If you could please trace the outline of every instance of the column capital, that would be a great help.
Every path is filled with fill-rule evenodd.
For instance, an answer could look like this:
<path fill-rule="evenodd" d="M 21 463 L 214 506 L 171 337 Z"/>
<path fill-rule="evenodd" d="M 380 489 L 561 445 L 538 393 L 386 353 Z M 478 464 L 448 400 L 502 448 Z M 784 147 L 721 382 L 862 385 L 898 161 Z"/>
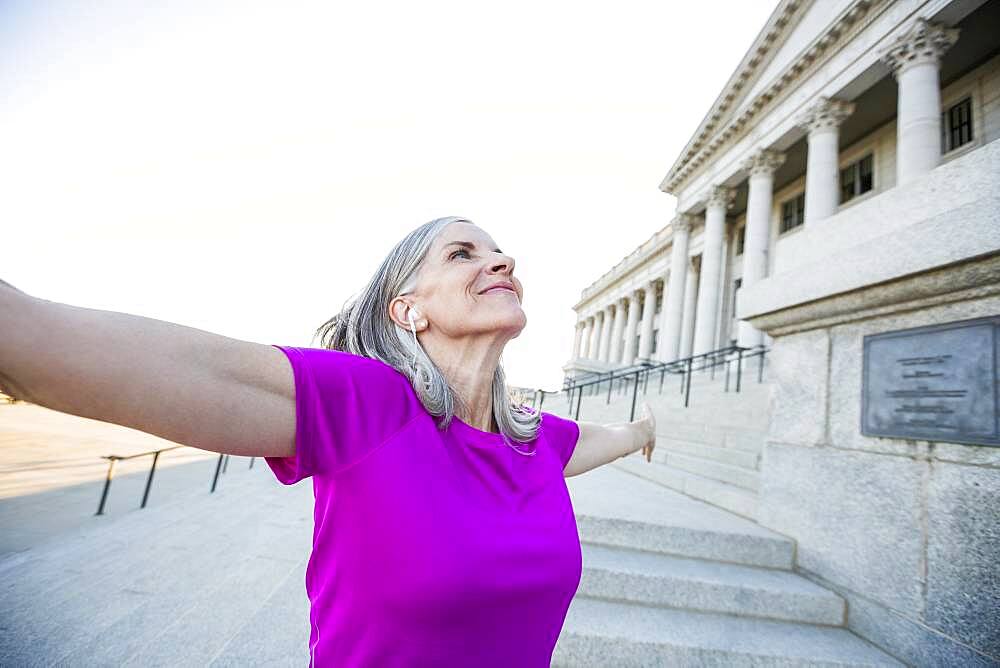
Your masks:
<path fill-rule="evenodd" d="M 680 232 L 690 232 L 691 229 L 695 221 L 695 217 L 689 214 L 681 213 L 676 216 L 671 222 L 671 224 L 675 233 Z"/>
<path fill-rule="evenodd" d="M 770 175 L 785 162 L 785 154 L 767 149 L 761 149 L 744 161 L 742 165 L 743 170 L 747 171 L 751 176 L 761 174 L 766 175 Z"/>
<path fill-rule="evenodd" d="M 892 70 L 896 77 L 901 71 L 912 65 L 929 62 L 937 64 L 945 52 L 955 43 L 959 35 L 959 28 L 950 28 L 938 23 L 933 23 L 923 18 L 918 18 L 906 32 L 898 36 L 879 53 L 880 57 Z"/>
<path fill-rule="evenodd" d="M 827 97 L 822 95 L 796 119 L 796 124 L 812 132 L 817 130 L 834 129 L 838 128 L 855 109 L 854 103 Z"/>
<path fill-rule="evenodd" d="M 707 206 L 722 206 L 725 210 L 731 207 L 735 198 L 735 189 L 718 185 L 713 185 L 708 189 L 707 198 Z"/>

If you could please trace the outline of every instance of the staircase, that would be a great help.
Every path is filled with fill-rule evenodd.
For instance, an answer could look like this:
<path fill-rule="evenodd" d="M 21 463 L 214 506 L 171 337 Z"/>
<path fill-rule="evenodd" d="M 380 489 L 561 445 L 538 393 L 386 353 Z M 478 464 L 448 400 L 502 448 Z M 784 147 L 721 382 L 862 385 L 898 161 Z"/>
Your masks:
<path fill-rule="evenodd" d="M 0 559 L 0 666 L 162 666 L 308 665 L 309 605 L 304 586 L 305 571 L 311 547 L 312 485 L 280 486 L 267 469 L 258 468 L 228 475 L 225 485 L 216 491 L 131 511 L 120 518 L 95 518 L 86 526 Z"/>
<path fill-rule="evenodd" d="M 656 417 L 658 437 L 651 464 L 640 458 L 625 458 L 611 464 L 646 479 L 753 520 L 757 519 L 757 501 L 760 483 L 760 464 L 770 417 L 771 385 L 767 382 L 768 368 L 766 355 L 760 370 L 757 356 L 743 366 L 739 393 L 736 389 L 735 364 L 730 373 L 729 392 L 725 391 L 725 372 L 717 367 L 714 376 L 707 370 L 692 373 L 687 408 L 680 375 L 665 374 L 661 387 L 659 373 L 652 374 L 646 385 L 640 384 L 636 405 L 636 417 L 640 416 L 642 400 L 648 401 Z M 609 405 L 607 383 L 596 393 L 582 397 L 579 417 L 581 421 L 607 423 L 628 421 L 632 403 L 631 380 L 627 387 L 613 389 Z M 571 414 L 567 395 L 548 395 L 542 409 L 569 418 L 575 413 L 575 398 Z"/>
<path fill-rule="evenodd" d="M 552 666 L 793 666 L 797 667 L 898 666 L 904 665 L 845 628 L 846 604 L 842 598 L 794 573 L 794 542 L 748 520 L 640 478 L 615 466 L 605 466 L 566 480 L 576 514 L 583 555 L 583 574 L 552 658 Z M 652 466 L 635 453 L 636 466 Z"/>
<path fill-rule="evenodd" d="M 553 657 L 553 666 L 898 666 L 904 665 L 846 628 L 846 602 L 839 596 L 794 572 L 795 542 L 756 523 L 761 464 L 769 422 L 771 394 L 766 358 L 761 369 L 756 358 L 744 367 L 738 394 L 731 374 L 727 393 L 724 372 L 694 372 L 686 405 L 681 378 L 676 375 L 652 375 L 636 396 L 636 416 L 640 416 L 643 399 L 649 403 L 657 421 L 657 444 L 650 463 L 639 452 L 567 480 L 581 538 L 584 571 Z M 579 421 L 603 423 L 627 422 L 632 405 L 632 385 L 613 388 L 609 404 L 607 385 L 580 401 Z M 568 418 L 575 415 L 576 399 L 571 409 L 566 394 L 546 396 L 542 409 Z"/>

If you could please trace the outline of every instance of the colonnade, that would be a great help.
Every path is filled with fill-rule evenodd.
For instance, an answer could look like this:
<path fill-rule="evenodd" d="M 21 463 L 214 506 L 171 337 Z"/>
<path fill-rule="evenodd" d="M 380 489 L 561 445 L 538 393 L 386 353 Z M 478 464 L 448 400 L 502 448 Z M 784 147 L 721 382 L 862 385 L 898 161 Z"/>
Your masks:
<path fill-rule="evenodd" d="M 670 262 L 664 275 L 651 278 L 617 296 L 578 321 L 572 358 L 589 359 L 612 365 L 629 366 L 639 359 L 669 361 L 718 349 L 719 305 L 724 286 L 722 274 L 726 234 L 726 211 L 731 205 L 736 190 L 722 183 L 710 185 L 700 200 L 705 209 L 699 217 L 682 212 L 672 221 L 673 232 Z M 959 32 L 918 18 L 907 32 L 899 36 L 878 55 L 891 70 L 898 84 L 896 185 L 906 185 L 940 164 L 940 58 L 956 42 Z M 853 102 L 820 96 L 793 120 L 807 132 L 807 153 L 804 226 L 815 225 L 835 214 L 840 204 L 839 127 L 856 110 Z M 766 146 L 754 150 L 740 168 L 747 176 L 748 190 L 741 290 L 768 276 L 774 173 L 785 162 L 785 155 Z M 738 345 L 751 347 L 763 344 L 763 334 L 744 321 L 738 323 Z M 665 285 L 655 355 L 651 356 L 657 284 Z M 689 257 L 690 233 L 696 222 L 701 222 L 702 246 L 700 258 Z"/>

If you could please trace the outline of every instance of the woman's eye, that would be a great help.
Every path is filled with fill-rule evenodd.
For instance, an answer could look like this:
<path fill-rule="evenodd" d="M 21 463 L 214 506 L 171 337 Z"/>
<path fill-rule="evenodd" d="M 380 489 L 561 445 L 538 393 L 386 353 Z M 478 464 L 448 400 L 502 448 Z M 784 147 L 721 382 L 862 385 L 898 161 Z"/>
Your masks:
<path fill-rule="evenodd" d="M 467 251 L 463 249 L 461 249 L 456 251 L 451 254 L 450 258 L 453 259 L 455 258 L 457 254 L 462 253 L 466 255 L 468 257 L 469 255 Z"/>

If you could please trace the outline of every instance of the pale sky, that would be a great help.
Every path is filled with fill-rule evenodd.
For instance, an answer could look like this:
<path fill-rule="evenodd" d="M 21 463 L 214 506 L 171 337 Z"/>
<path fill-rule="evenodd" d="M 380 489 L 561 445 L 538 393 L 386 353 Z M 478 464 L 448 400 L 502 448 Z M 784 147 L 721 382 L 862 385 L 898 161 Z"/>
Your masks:
<path fill-rule="evenodd" d="M 560 0 L 373 2 L 143 2 L 114 0 L 105 2 L 4 2 L 0 7 L 0 219 L 0 278 L 37 297 L 79 306 L 140 314 L 258 343 L 318 347 L 312 333 L 362 288 L 393 245 L 409 231 L 432 218 L 458 214 L 480 225 L 516 262 L 528 324 L 502 355 L 510 384 L 557 390 L 571 351 L 580 292 L 671 219 L 676 201 L 657 187 L 777 4 L 775 0 L 569 2 Z"/>

